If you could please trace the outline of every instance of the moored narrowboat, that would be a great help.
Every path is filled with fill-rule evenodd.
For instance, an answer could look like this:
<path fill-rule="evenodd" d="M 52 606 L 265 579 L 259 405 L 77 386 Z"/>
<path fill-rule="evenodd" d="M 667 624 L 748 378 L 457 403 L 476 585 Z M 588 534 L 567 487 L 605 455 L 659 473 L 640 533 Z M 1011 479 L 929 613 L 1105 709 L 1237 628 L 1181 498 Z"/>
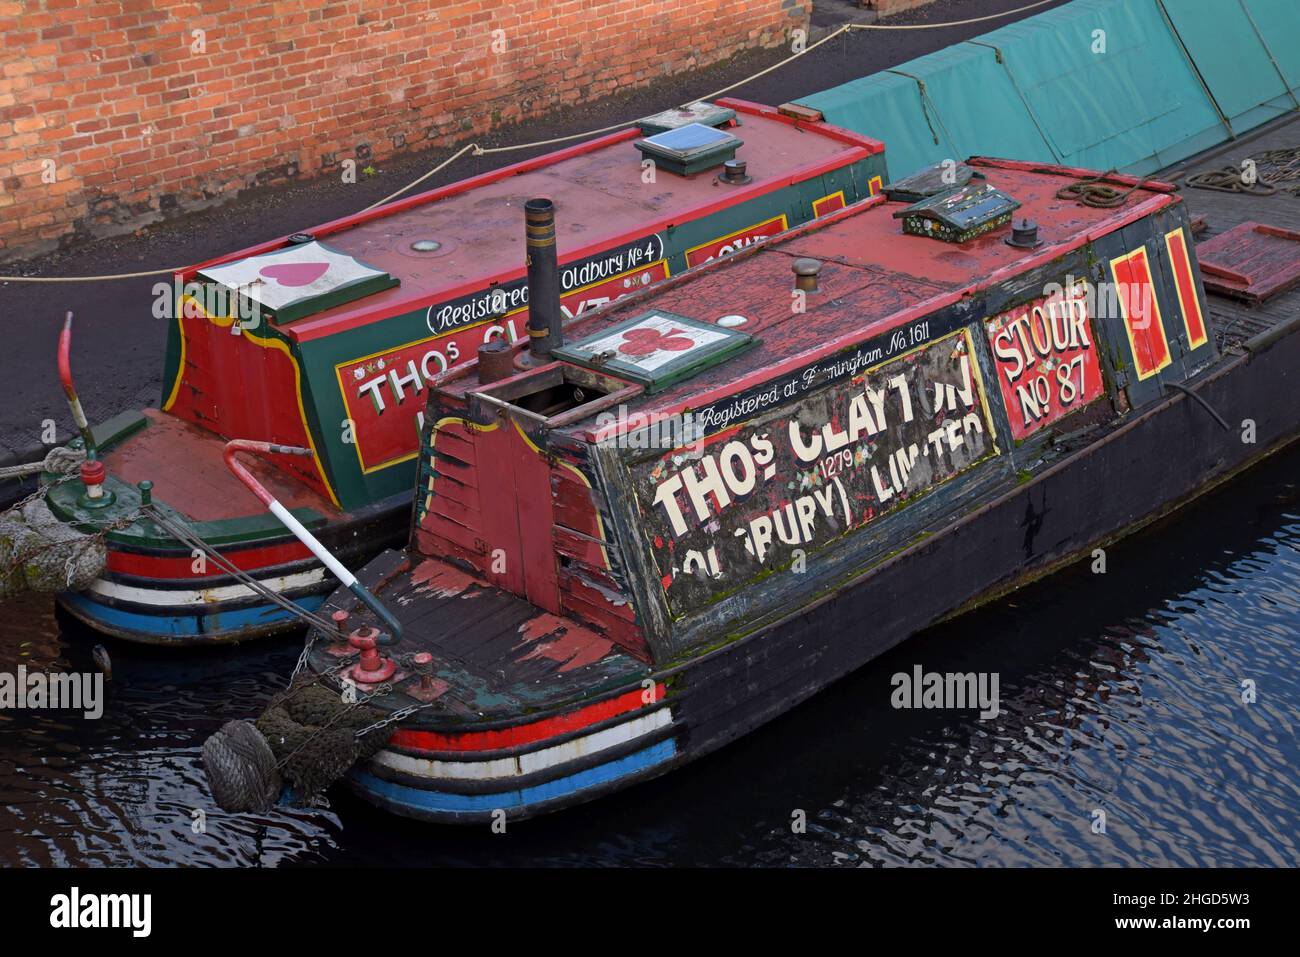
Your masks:
<path fill-rule="evenodd" d="M 357 565 L 407 537 L 425 393 L 430 379 L 473 360 L 480 346 L 521 336 L 529 301 L 517 220 L 523 200 L 536 193 L 552 194 L 565 212 L 559 243 L 561 308 L 571 317 L 869 195 L 885 177 L 883 145 L 859 135 L 745 101 L 723 99 L 651 116 L 640 125 L 188 268 L 157 289 L 159 315 L 171 315 L 161 407 L 118 415 L 91 431 L 103 474 L 52 486 L 46 498 L 56 517 L 88 531 L 107 529 L 107 566 L 90 588 L 58 597 L 63 609 L 96 629 L 130 640 L 164 644 L 193 644 L 245 639 L 296 626 L 299 619 L 285 601 L 317 609 L 333 584 L 320 562 L 236 483 L 221 463 L 226 439 L 235 438 L 311 450 L 307 456 L 273 454 L 250 465 L 267 487 L 341 559 Z M 166 517 L 166 526 L 140 511 L 144 504 Z"/>
<path fill-rule="evenodd" d="M 761 725 L 930 624 L 1060 566 L 1172 509 L 1300 434 L 1300 411 L 1289 396 L 1300 351 L 1300 323 L 1294 314 L 1229 347 L 1206 300 L 1185 204 L 1172 185 L 1074 169 L 978 158 L 955 170 L 932 169 L 847 208 L 566 325 L 546 324 L 538 299 L 528 348 L 517 344 L 511 366 L 471 362 L 438 378 L 427 395 L 410 543 L 378 556 L 324 603 L 332 625 L 311 631 L 297 687 L 329 688 L 373 716 L 348 783 L 363 798 L 406 817 L 460 823 L 522 818 L 577 804 L 671 770 Z"/>

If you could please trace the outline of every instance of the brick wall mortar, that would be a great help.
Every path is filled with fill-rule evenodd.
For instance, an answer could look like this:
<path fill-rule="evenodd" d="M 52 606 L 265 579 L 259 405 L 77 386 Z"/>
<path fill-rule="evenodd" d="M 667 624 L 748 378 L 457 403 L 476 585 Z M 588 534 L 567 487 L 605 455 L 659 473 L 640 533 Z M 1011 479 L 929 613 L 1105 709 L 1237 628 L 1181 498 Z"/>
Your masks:
<path fill-rule="evenodd" d="M 669 74 L 709 65 L 745 49 L 786 44 L 791 29 L 807 28 L 811 0 L 426 0 L 0 0 L 0 259 L 31 256 L 84 239 L 116 234 L 229 199 L 246 187 L 340 171 L 346 159 L 362 167 L 403 150 L 447 146 L 492 128 L 645 84 Z"/>

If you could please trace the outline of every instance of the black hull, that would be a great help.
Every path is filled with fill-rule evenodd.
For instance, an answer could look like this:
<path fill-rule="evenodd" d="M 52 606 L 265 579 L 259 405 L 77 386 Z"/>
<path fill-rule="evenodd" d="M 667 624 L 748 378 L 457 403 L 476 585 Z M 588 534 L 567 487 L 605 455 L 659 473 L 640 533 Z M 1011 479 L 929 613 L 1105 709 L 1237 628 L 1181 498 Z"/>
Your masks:
<path fill-rule="evenodd" d="M 517 820 L 579 804 L 661 775 L 721 747 L 777 717 L 931 625 L 1041 577 L 1139 529 L 1233 477 L 1300 436 L 1300 404 L 1292 400 L 1300 354 L 1300 323 L 1292 322 L 1255 340 L 1247 351 L 1226 359 L 1191 388 L 1232 426 L 1227 431 L 1195 400 L 1177 392 L 1096 442 L 1063 459 L 1030 480 L 958 519 L 949 527 L 901 551 L 796 612 L 758 627 L 727 645 L 659 673 L 666 686 L 672 721 L 666 735 L 675 753 L 654 764 L 563 795 L 506 807 L 507 818 Z M 354 776 L 353 787 L 366 799 L 400 815 L 444 823 L 493 822 L 494 811 L 430 809 L 389 799 Z M 540 776 L 555 781 L 582 769 L 575 761 Z M 1243 420 L 1254 420 L 1255 442 L 1243 442 Z M 419 780 L 383 773 L 410 788 L 421 788 Z M 943 588 L 935 588 L 936 569 L 943 570 Z"/>
<path fill-rule="evenodd" d="M 677 765 L 714 750 L 778 716 L 927 627 L 1049 573 L 1166 515 L 1300 437 L 1300 403 L 1294 399 L 1300 361 L 1300 324 L 1292 323 L 1288 331 L 1255 353 L 1237 356 L 1195 384 L 1195 391 L 1232 425 L 1226 432 L 1195 400 L 1177 394 L 1019 487 L 960 519 L 949 529 L 904 550 L 815 603 L 687 667 L 672 688 L 682 699 L 675 710 L 684 726 Z M 1243 443 L 1241 422 L 1254 419 L 1256 443 Z M 935 569 L 943 569 L 944 588 L 934 588 Z"/>

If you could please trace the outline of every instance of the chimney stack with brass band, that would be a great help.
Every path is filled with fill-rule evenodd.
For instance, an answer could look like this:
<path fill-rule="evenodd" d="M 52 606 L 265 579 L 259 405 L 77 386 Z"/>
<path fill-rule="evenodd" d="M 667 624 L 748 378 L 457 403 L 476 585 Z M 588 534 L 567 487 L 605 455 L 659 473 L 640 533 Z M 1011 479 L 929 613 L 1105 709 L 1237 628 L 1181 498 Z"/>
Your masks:
<path fill-rule="evenodd" d="M 553 201 L 543 198 L 535 198 L 525 202 L 525 214 L 529 313 L 528 325 L 529 341 L 529 364 L 538 365 L 551 361 L 551 350 L 563 344 L 561 325 L 560 290 Z"/>

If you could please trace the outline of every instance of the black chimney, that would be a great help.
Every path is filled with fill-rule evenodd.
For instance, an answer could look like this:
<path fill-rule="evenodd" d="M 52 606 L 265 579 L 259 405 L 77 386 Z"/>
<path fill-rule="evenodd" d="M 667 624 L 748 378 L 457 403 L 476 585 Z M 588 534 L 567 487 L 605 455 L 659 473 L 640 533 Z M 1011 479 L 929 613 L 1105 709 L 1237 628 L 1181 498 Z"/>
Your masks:
<path fill-rule="evenodd" d="M 526 248 L 529 307 L 528 329 L 530 350 L 529 364 L 538 365 L 551 361 L 551 350 L 563 344 L 561 325 L 560 290 L 553 201 L 543 198 L 534 198 L 525 203 Z"/>

